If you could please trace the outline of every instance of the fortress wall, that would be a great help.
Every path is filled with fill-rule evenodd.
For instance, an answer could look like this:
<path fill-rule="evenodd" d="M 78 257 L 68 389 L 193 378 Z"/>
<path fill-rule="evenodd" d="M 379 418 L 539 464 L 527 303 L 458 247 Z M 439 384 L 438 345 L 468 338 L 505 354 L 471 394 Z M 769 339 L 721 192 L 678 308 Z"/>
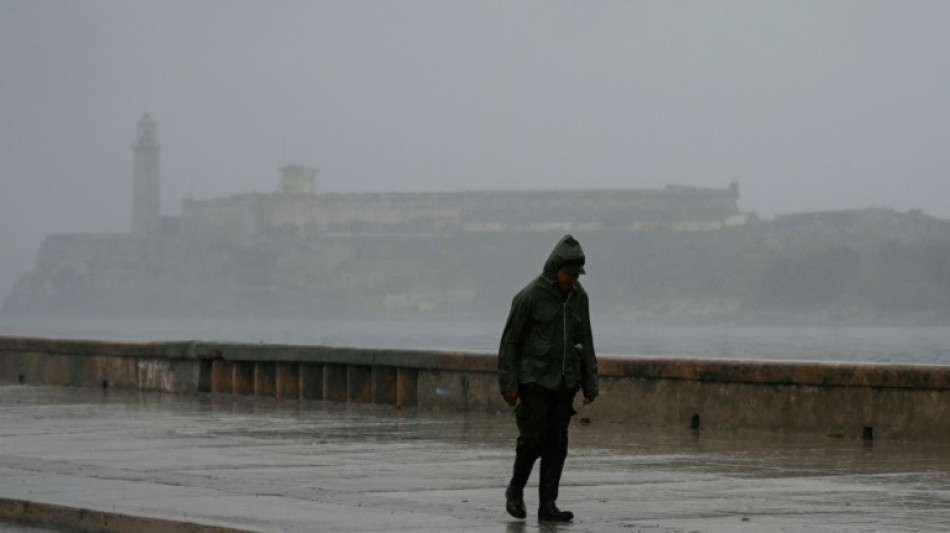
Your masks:
<path fill-rule="evenodd" d="M 357 221 L 372 224 L 395 225 L 422 220 L 428 221 L 434 225 L 457 224 L 460 217 L 460 208 L 456 198 L 452 195 L 431 194 L 427 195 L 419 194 L 391 195 L 362 194 L 358 195 L 334 195 L 327 197 L 320 197 L 314 204 L 314 215 L 322 226 L 333 230 L 341 225 Z"/>
<path fill-rule="evenodd" d="M 853 246 L 872 242 L 891 241 L 898 243 L 907 243 L 931 240 L 937 242 L 944 242 L 948 228 L 947 221 L 920 214 L 901 213 L 887 209 L 854 210 L 820 212 L 786 215 L 779 215 L 772 225 L 774 233 L 780 236 L 802 234 L 806 234 L 812 242 L 830 241 L 843 235 L 848 235 Z"/>
<path fill-rule="evenodd" d="M 185 200 L 182 205 L 181 232 L 186 236 L 203 240 L 223 240 L 243 244 L 250 244 L 262 231 L 262 213 L 264 209 L 264 195 L 243 195 L 225 199 L 203 200 Z"/>
<path fill-rule="evenodd" d="M 520 191 L 477 193 L 468 193 L 463 202 L 467 213 L 474 218 L 481 216 L 483 220 L 537 221 L 568 220 L 580 223 L 596 220 L 622 226 L 632 222 L 713 221 L 722 221 L 739 213 L 735 197 L 728 189 L 667 188 L 662 190 L 603 190 L 581 191 Z"/>
<path fill-rule="evenodd" d="M 298 237 L 327 233 L 387 233 L 397 228 L 425 233 L 458 230 L 466 227 L 508 229 L 539 229 L 558 223 L 632 229 L 645 222 L 673 223 L 678 222 L 722 222 L 739 213 L 735 194 L 729 189 L 706 189 L 683 187 L 670 187 L 661 190 L 537 191 L 502 191 L 439 193 L 290 194 L 255 194 L 208 200 L 185 200 L 182 210 L 182 231 L 187 235 L 247 243 L 270 229 L 295 228 Z"/>
<path fill-rule="evenodd" d="M 497 390 L 494 353 L 475 353 L 190 342 L 125 343 L 9 337 L 0 337 L 0 380 L 11 383 L 134 389 L 187 394 L 209 393 L 257 396 L 295 401 L 323 401 L 373 403 L 435 411 L 508 411 Z M 950 439 L 950 367 L 701 360 L 626 357 L 601 359 L 602 394 L 593 405 L 577 408 L 589 422 L 677 427 L 699 431 L 762 431 L 810 434 L 846 438 L 940 441 Z"/>
<path fill-rule="evenodd" d="M 28 310 L 35 313 L 80 312 L 91 311 L 84 302 L 92 298 L 107 299 L 109 291 L 117 287 L 124 287 L 143 278 L 158 278 L 154 271 L 157 262 L 156 257 L 166 254 L 165 240 L 158 238 L 146 238 L 129 235 L 97 235 L 66 234 L 49 236 L 43 243 L 34 269 L 21 277 L 13 291 L 4 302 L 3 310 Z"/>
<path fill-rule="evenodd" d="M 49 236 L 42 244 L 36 264 L 38 273 L 49 274 L 57 269 L 66 268 L 72 268 L 83 269 L 88 268 L 88 263 L 105 253 L 137 245 L 141 250 L 145 248 L 143 239 L 131 235 L 115 234 L 94 235 L 90 234 L 62 234 Z"/>

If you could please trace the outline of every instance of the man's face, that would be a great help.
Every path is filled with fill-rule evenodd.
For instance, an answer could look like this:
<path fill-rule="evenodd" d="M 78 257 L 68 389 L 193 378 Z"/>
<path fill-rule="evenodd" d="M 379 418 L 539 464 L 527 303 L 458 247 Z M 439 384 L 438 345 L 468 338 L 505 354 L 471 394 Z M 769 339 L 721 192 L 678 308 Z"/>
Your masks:
<path fill-rule="evenodd" d="M 562 267 L 557 273 L 557 281 L 558 285 L 561 290 L 566 292 L 570 290 L 578 280 L 579 276 L 566 273 Z"/>

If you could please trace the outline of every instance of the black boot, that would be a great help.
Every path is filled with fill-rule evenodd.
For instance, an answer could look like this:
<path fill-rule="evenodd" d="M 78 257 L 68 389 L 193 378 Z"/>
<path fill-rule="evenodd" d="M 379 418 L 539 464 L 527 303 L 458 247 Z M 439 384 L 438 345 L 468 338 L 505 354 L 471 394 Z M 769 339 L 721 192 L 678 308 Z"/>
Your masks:
<path fill-rule="evenodd" d="M 537 519 L 542 522 L 569 522 L 573 520 L 574 514 L 569 511 L 563 511 L 557 508 L 558 507 L 553 502 L 540 506 Z"/>
<path fill-rule="evenodd" d="M 516 451 L 516 456 L 513 468 L 513 474 L 505 493 L 506 499 L 506 510 L 513 518 L 523 519 L 527 517 L 526 508 L 523 499 L 523 489 L 529 479 L 536 457 L 527 451 L 524 447 L 519 445 Z"/>
<path fill-rule="evenodd" d="M 573 520 L 574 516 L 572 512 L 559 510 L 556 504 L 559 492 L 559 484 L 565 460 L 567 454 L 553 453 L 542 458 L 540 468 L 539 493 L 540 504 L 538 514 L 539 521 L 566 522 Z"/>
<path fill-rule="evenodd" d="M 509 485 L 505 492 L 506 500 L 506 511 L 513 517 L 519 519 L 523 519 L 527 517 L 526 508 L 523 499 L 523 489 L 516 488 Z"/>

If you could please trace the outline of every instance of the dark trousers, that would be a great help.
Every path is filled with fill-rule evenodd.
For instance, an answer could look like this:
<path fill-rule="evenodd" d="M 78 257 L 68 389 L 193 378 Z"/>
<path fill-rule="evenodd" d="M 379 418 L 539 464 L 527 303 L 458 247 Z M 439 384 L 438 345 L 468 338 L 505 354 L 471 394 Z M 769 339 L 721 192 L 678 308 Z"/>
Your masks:
<path fill-rule="evenodd" d="M 573 408 L 573 402 L 576 392 L 563 386 L 558 390 L 549 389 L 533 383 L 519 385 L 519 403 L 516 409 L 516 418 L 519 431 L 512 479 L 508 487 L 520 494 L 527 482 L 536 459 L 541 458 L 539 486 L 540 507 L 551 505 L 557 500 L 560 480 L 568 448 L 568 427 L 572 416 L 576 413 Z"/>

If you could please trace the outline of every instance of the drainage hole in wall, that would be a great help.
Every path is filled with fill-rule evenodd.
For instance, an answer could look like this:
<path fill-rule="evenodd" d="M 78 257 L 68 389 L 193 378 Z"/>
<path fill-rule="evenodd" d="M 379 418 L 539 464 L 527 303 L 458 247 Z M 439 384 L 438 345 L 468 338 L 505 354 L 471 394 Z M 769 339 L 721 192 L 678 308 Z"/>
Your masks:
<path fill-rule="evenodd" d="M 693 430 L 698 431 L 700 428 L 700 417 L 698 413 L 696 413 L 692 415 L 690 422 L 690 430 Z"/>

